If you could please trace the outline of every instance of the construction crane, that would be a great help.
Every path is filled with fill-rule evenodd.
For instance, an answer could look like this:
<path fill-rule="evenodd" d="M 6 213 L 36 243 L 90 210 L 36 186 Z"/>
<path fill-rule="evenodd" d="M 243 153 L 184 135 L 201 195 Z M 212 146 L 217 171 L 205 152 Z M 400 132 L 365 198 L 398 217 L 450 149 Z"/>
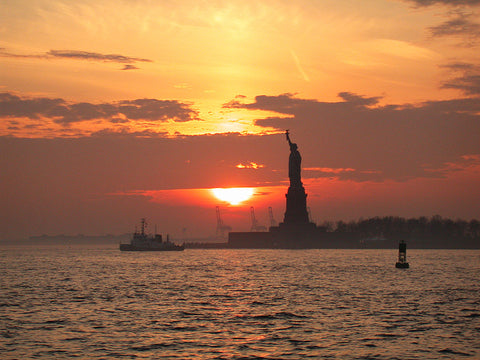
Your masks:
<path fill-rule="evenodd" d="M 272 207 L 268 207 L 269 216 L 270 222 L 270 226 L 273 227 L 277 226 L 277 222 L 275 220 L 273 216 L 273 212 Z"/>
<path fill-rule="evenodd" d="M 251 231 L 254 232 L 261 231 L 265 231 L 267 230 L 265 226 L 259 225 L 257 220 L 256 219 L 255 215 L 254 208 L 252 205 L 250 208 L 251 214 L 251 218 L 252 224 Z"/>
<path fill-rule="evenodd" d="M 219 235 L 221 238 L 225 238 L 225 233 L 227 233 L 233 229 L 229 226 L 224 224 L 220 214 L 220 211 L 219 206 L 216 206 L 217 225 L 216 234 L 217 238 Z"/>

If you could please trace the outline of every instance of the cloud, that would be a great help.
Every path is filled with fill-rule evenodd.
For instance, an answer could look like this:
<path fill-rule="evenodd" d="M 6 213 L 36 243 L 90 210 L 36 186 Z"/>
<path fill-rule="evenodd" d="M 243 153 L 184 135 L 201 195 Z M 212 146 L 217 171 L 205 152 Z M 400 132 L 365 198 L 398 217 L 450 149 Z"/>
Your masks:
<path fill-rule="evenodd" d="M 125 65 L 121 70 L 132 70 L 139 69 L 139 68 L 133 65 L 129 64 Z"/>
<path fill-rule="evenodd" d="M 253 102 L 242 104 L 238 100 L 224 105 L 232 107 L 276 112 L 287 117 L 273 117 L 257 120 L 256 125 L 266 127 L 272 127 L 282 131 L 290 128 L 292 141 L 297 142 L 306 162 L 303 166 L 309 168 L 356 169 L 336 174 L 339 178 L 357 180 L 374 180 L 378 181 L 389 179 L 400 181 L 420 177 L 444 177 L 449 170 L 447 164 L 460 162 L 463 156 L 480 154 L 480 103 L 477 98 L 469 98 L 441 101 L 433 101 L 416 104 L 377 106 L 378 97 L 366 97 L 346 92 L 338 94 L 345 101 L 337 102 L 323 102 L 313 99 L 300 99 L 289 93 L 276 96 L 258 95 Z M 317 176 L 332 176 L 326 171 L 318 171 Z"/>
<path fill-rule="evenodd" d="M 472 9 L 476 7 L 480 6 L 480 0 L 403 0 L 406 2 L 414 4 L 417 7 L 427 7 L 437 5 L 446 5 L 448 10 L 445 16 L 449 17 L 449 19 L 438 25 L 430 27 L 428 29 L 432 37 L 436 38 L 445 37 L 455 37 L 463 39 L 459 45 L 470 47 L 478 44 L 480 35 L 480 23 L 478 23 L 478 18 Z"/>
<path fill-rule="evenodd" d="M 291 49 L 291 54 L 296 66 L 298 71 L 301 75 L 301 76 L 306 82 L 310 82 L 310 78 L 309 77 L 302 66 L 298 57 L 294 51 L 292 50 Z"/>
<path fill-rule="evenodd" d="M 474 16 L 470 13 L 466 13 L 462 11 L 455 11 L 452 18 L 436 26 L 430 27 L 429 29 L 433 37 L 458 37 L 462 38 L 462 45 L 471 46 L 477 43 L 480 36 L 480 24 L 474 21 Z"/>
<path fill-rule="evenodd" d="M 440 5 L 459 6 L 476 6 L 480 5 L 480 0 L 404 0 L 415 5 L 419 7 L 423 7 L 435 5 L 440 4 Z"/>
<path fill-rule="evenodd" d="M 9 52 L 4 48 L 0 48 L 0 57 L 21 58 L 44 59 L 53 59 L 57 58 L 64 59 L 82 60 L 108 62 L 126 64 L 121 70 L 129 70 L 137 69 L 139 68 L 132 64 L 139 62 L 154 62 L 149 59 L 133 57 L 117 54 L 103 54 L 94 52 L 71 50 L 51 50 L 45 53 L 39 54 L 17 54 Z"/>
<path fill-rule="evenodd" d="M 461 75 L 447 81 L 443 83 L 442 88 L 457 89 L 462 91 L 467 95 L 472 95 L 476 96 L 480 95 L 480 66 L 478 65 L 460 62 L 456 63 L 453 63 L 443 66 L 444 67 L 457 72 L 460 72 Z"/>
<path fill-rule="evenodd" d="M 49 57 L 45 54 L 17 54 L 9 52 L 5 48 L 1 47 L 3 48 L 0 48 L 0 55 L 1 57 L 14 58 L 26 58 L 45 59 Z"/>
<path fill-rule="evenodd" d="M 164 121 L 187 122 L 198 118 L 198 113 L 187 104 L 174 100 L 140 99 L 132 100 L 124 100 L 116 102 L 95 104 L 83 102 L 79 103 L 70 103 L 58 98 L 32 98 L 22 97 L 8 92 L 0 93 L 0 117 L 9 118 L 27 118 L 34 119 L 49 118 L 54 122 L 66 126 L 72 123 L 101 119 L 116 123 L 132 120 Z"/>
<path fill-rule="evenodd" d="M 92 52 L 83 51 L 67 50 L 51 50 L 45 54 L 48 56 L 63 58 L 77 59 L 86 60 L 91 60 L 109 62 L 125 63 L 144 62 L 152 62 L 152 60 L 140 58 L 131 57 L 117 54 L 104 54 Z"/>
<path fill-rule="evenodd" d="M 337 95 L 342 98 L 347 102 L 358 105 L 359 106 L 366 106 L 373 105 L 377 104 L 381 97 L 374 97 L 366 98 L 350 92 L 341 92 Z"/>
<path fill-rule="evenodd" d="M 241 169 L 259 169 L 264 167 L 266 166 L 262 164 L 258 164 L 254 162 L 250 162 L 245 164 L 241 163 L 237 164 L 236 167 L 236 168 Z"/>
<path fill-rule="evenodd" d="M 195 119 L 198 115 L 190 105 L 171 100 L 139 99 L 97 104 L 83 102 L 71 103 L 62 99 L 21 97 L 11 93 L 0 93 L 0 116 L 8 120 L 7 126 L 19 127 L 21 123 L 11 123 L 23 118 L 37 119 L 35 124 L 48 125 L 43 119 L 47 117 L 63 125 L 74 122 L 100 119 L 112 123 L 111 127 L 94 133 L 90 137 L 121 143 L 133 138 L 144 138 L 146 143 L 159 143 L 159 149 L 145 151 L 153 162 L 161 165 L 162 171 L 158 185 L 162 188 L 246 186 L 283 183 L 287 175 L 285 171 L 289 150 L 283 131 L 290 128 L 292 141 L 297 143 L 303 158 L 304 178 L 336 178 L 355 181 L 404 181 L 417 178 L 441 178 L 470 165 L 464 159 L 478 163 L 480 152 L 480 103 L 477 97 L 409 104 L 378 105 L 380 97 L 363 96 L 350 92 L 341 92 L 337 102 L 325 102 L 315 99 L 305 99 L 293 94 L 283 94 L 275 96 L 259 95 L 252 102 L 241 96 L 223 106 L 251 110 L 262 110 L 279 115 L 256 120 L 256 126 L 276 128 L 280 134 L 259 136 L 234 134 L 191 136 L 179 136 L 168 141 L 160 141 L 161 134 L 148 130 L 131 133 L 135 128 L 119 129 L 112 124 L 140 121 L 187 121 Z M 472 70 L 474 66 L 461 63 L 450 64 L 455 71 Z M 161 152 L 153 157 L 152 152 Z"/>
<path fill-rule="evenodd" d="M 462 77 L 456 78 L 450 81 L 443 84 L 442 87 L 447 88 L 458 89 L 469 95 L 480 95 L 480 74 L 472 75 L 466 75 Z"/>
<path fill-rule="evenodd" d="M 38 119 L 43 114 L 47 113 L 53 109 L 63 107 L 65 103 L 64 99 L 56 98 L 55 99 L 49 98 L 28 98 L 30 99 L 22 98 L 9 92 L 0 93 L 0 116 L 7 117 L 27 117 L 33 119 Z"/>

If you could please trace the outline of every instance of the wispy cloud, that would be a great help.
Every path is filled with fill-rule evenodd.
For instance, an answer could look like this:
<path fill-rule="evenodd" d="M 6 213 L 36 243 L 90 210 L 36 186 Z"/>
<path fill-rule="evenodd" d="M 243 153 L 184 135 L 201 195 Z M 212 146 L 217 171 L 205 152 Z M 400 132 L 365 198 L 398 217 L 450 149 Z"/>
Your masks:
<path fill-rule="evenodd" d="M 403 0 L 412 4 L 417 8 L 441 5 L 446 8 L 445 16 L 449 19 L 437 25 L 429 27 L 428 29 L 432 38 L 449 37 L 455 37 L 461 40 L 458 45 L 470 47 L 478 44 L 480 36 L 480 24 L 475 10 L 480 6 L 480 0 Z"/>
<path fill-rule="evenodd" d="M 462 11 L 455 11 L 452 16 L 452 18 L 436 26 L 430 27 L 429 29 L 433 37 L 459 37 L 461 40 L 461 45 L 468 46 L 473 46 L 479 42 L 480 34 L 480 24 L 476 22 L 473 14 Z"/>
<path fill-rule="evenodd" d="M 45 54 L 48 56 L 63 58 L 77 59 L 86 60 L 91 60 L 109 62 L 125 63 L 146 62 L 152 62 L 152 60 L 121 55 L 117 54 L 104 54 L 92 52 L 83 51 L 67 50 L 51 50 Z"/>
<path fill-rule="evenodd" d="M 9 52 L 4 48 L 0 48 L 0 57 L 19 58 L 44 59 L 64 59 L 83 60 L 127 64 L 120 70 L 128 70 L 139 69 L 134 64 L 138 62 L 154 62 L 149 59 L 128 56 L 117 54 L 103 54 L 94 52 L 71 50 L 51 50 L 45 53 L 37 54 L 21 54 Z"/>
<path fill-rule="evenodd" d="M 461 74 L 443 83 L 442 88 L 457 89 L 462 91 L 467 95 L 473 95 L 480 96 L 480 66 L 474 64 L 459 62 L 442 66 L 456 72 Z"/>
<path fill-rule="evenodd" d="M 129 64 L 125 65 L 121 70 L 132 70 L 139 69 L 139 68 L 133 65 Z"/>
<path fill-rule="evenodd" d="M 291 50 L 291 54 L 293 58 L 297 69 L 305 81 L 310 82 L 310 78 L 309 77 L 304 70 L 297 55 L 296 54 L 293 50 Z"/>
<path fill-rule="evenodd" d="M 406 1 L 420 7 L 432 6 L 433 5 L 439 4 L 453 6 L 476 6 L 480 5 L 480 0 L 404 0 Z"/>

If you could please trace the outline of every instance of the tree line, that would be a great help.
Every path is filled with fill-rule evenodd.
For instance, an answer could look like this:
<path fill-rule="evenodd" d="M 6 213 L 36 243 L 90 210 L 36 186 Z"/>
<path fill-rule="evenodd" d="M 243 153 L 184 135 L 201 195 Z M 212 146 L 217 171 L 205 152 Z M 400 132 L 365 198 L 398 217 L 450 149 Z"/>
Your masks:
<path fill-rule="evenodd" d="M 436 215 L 431 217 L 405 218 L 393 216 L 377 217 L 346 222 L 341 220 L 334 222 L 325 222 L 321 224 L 328 232 L 351 233 L 356 233 L 366 238 L 373 237 L 384 237 L 388 239 L 448 239 L 480 239 L 480 221 L 475 219 L 468 221 L 459 219 L 454 220 Z"/>

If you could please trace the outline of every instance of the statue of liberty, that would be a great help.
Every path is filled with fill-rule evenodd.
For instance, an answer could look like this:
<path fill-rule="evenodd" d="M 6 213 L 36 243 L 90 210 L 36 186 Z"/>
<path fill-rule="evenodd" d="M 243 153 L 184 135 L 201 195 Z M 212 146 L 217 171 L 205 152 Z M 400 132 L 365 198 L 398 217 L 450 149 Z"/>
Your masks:
<path fill-rule="evenodd" d="M 291 142 L 289 135 L 289 130 L 286 130 L 286 137 L 290 147 L 289 165 L 289 169 L 290 187 L 302 187 L 301 176 L 301 156 L 298 150 L 297 144 Z"/>

